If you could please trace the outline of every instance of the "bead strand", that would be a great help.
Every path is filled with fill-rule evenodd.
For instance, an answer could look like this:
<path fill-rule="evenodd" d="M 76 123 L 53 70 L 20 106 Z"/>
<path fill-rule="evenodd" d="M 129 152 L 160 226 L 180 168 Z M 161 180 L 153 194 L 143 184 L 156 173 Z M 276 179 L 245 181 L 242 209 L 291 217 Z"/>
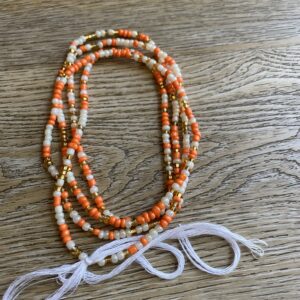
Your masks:
<path fill-rule="evenodd" d="M 201 136 L 198 124 L 188 104 L 188 98 L 184 90 L 182 77 L 180 69 L 173 58 L 156 46 L 154 42 L 145 34 L 124 29 L 114 30 L 110 29 L 97 31 L 74 40 L 71 44 L 65 61 L 57 76 L 51 101 L 52 106 L 45 130 L 42 155 L 47 169 L 55 181 L 53 200 L 55 215 L 62 240 L 69 251 L 80 259 L 84 259 L 88 256 L 76 246 L 65 219 L 67 213 L 72 221 L 84 231 L 89 232 L 101 239 L 113 240 L 128 237 L 134 234 L 143 234 L 138 242 L 129 246 L 127 250 L 117 253 L 98 262 L 101 267 L 108 262 L 116 263 L 133 254 L 146 245 L 160 233 L 167 228 L 181 208 L 190 173 L 193 168 Z M 134 217 L 125 216 L 121 217 L 115 215 L 107 208 L 101 195 L 82 143 L 83 131 L 87 124 L 89 103 L 88 84 L 93 65 L 99 60 L 114 57 L 120 57 L 133 60 L 143 64 L 152 72 L 161 97 L 162 131 L 162 144 L 167 178 L 166 183 L 166 194 L 150 209 Z M 62 142 L 62 165 L 59 169 L 53 163 L 51 157 L 52 134 L 55 124 L 60 129 Z M 76 157 L 89 189 L 89 196 L 84 193 L 74 175 L 72 171 L 72 161 Z M 77 200 L 87 215 L 109 229 L 98 228 L 90 224 L 72 205 L 73 198 Z M 67 90 L 67 104 L 69 108 L 70 122 L 70 134 L 69 137 L 63 109 L 63 89 Z M 82 69 L 79 90 L 80 106 L 78 114 L 75 105 L 76 101 L 74 75 Z M 140 51 L 148 51 L 153 57 L 144 54 Z M 182 132 L 182 140 L 180 143 L 180 128 Z M 169 109 L 173 113 L 170 119 Z"/>

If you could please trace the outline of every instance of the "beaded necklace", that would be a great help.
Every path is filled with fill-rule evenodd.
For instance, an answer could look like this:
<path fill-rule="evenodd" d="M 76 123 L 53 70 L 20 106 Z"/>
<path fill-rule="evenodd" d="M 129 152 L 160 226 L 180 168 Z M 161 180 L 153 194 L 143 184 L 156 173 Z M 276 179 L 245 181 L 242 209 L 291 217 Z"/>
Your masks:
<path fill-rule="evenodd" d="M 72 255 L 79 259 L 78 267 L 75 263 L 72 270 L 60 269 L 56 272 L 31 273 L 30 281 L 36 277 L 57 274 L 64 284 L 50 299 L 58 299 L 78 285 L 81 280 L 91 283 L 85 277 L 87 266 L 96 263 L 101 267 L 109 263 L 116 264 L 121 263 L 122 269 L 135 260 L 153 274 L 166 279 L 171 279 L 176 275 L 164 276 L 150 268 L 142 254 L 152 246 L 158 246 L 172 252 L 178 259 L 178 266 L 182 257 L 171 246 L 164 246 L 161 241 L 167 238 L 178 238 L 189 258 L 199 263 L 197 267 L 213 274 L 217 274 L 217 268 L 209 269 L 195 253 L 187 239 L 188 235 L 213 234 L 225 238 L 231 245 L 235 253 L 235 260 L 230 271 L 236 267 L 237 250 L 236 241 L 240 241 L 258 255 L 262 255 L 262 249 L 253 243 L 231 232 L 222 226 L 206 223 L 196 223 L 165 231 L 176 215 L 182 209 L 183 198 L 196 157 L 201 137 L 198 124 L 189 105 L 180 69 L 172 57 L 155 45 L 148 35 L 134 31 L 122 29 L 116 30 L 111 29 L 98 31 L 78 38 L 70 44 L 66 59 L 56 78 L 51 101 L 52 105 L 46 127 L 42 150 L 42 155 L 45 166 L 55 181 L 53 196 L 53 206 L 61 240 Z M 166 175 L 166 194 L 154 204 L 152 208 L 136 216 L 117 216 L 107 208 L 104 200 L 101 195 L 81 142 L 87 122 L 89 101 L 88 82 L 93 65 L 99 60 L 111 57 L 131 59 L 145 65 L 152 73 L 159 90 L 160 97 L 162 141 Z M 93 235 L 100 239 L 113 241 L 95 251 L 92 257 L 79 248 L 72 237 L 65 218 L 69 218 L 84 231 Z M 62 166 L 56 167 L 51 158 L 52 133 L 55 125 L 60 129 Z M 13 299 L 28 281 L 26 275 L 10 286 L 3 299 Z M 72 170 L 72 163 L 76 158 L 90 193 L 85 195 Z M 75 105 L 76 101 L 74 75 L 81 72 L 79 92 L 80 108 L 78 113 Z M 71 122 L 66 123 L 64 111 L 63 90 L 67 90 L 67 103 Z M 83 210 L 82 214 L 73 208 L 72 202 L 77 200 Z M 92 226 L 86 218 L 95 219 L 102 227 Z M 66 274 L 73 272 L 73 276 L 67 278 Z M 149 52 L 149 56 L 145 55 L 141 51 Z M 93 277 L 98 283 L 100 277 Z"/>

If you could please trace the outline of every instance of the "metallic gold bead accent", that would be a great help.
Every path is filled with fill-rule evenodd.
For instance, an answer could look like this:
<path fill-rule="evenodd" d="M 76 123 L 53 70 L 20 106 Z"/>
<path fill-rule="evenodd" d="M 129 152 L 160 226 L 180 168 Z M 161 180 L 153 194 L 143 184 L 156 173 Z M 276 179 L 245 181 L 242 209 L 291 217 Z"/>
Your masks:
<path fill-rule="evenodd" d="M 131 227 L 136 227 L 138 224 L 135 218 L 132 222 Z"/>
<path fill-rule="evenodd" d="M 91 51 L 95 51 L 100 50 L 99 46 L 97 45 L 92 45 Z"/>
<path fill-rule="evenodd" d="M 81 83 L 86 84 L 87 84 L 87 81 L 85 80 L 81 80 Z"/>
<path fill-rule="evenodd" d="M 163 112 L 167 112 L 169 110 L 167 108 L 163 108 L 162 110 Z"/>
<path fill-rule="evenodd" d="M 171 202 L 170 207 L 171 210 L 176 211 L 176 209 L 178 205 L 176 202 Z"/>
<path fill-rule="evenodd" d="M 76 50 L 74 49 L 70 49 L 69 52 L 73 54 L 77 53 L 76 52 Z"/>
<path fill-rule="evenodd" d="M 60 177 L 59 175 L 59 179 L 60 179 L 64 180 L 65 178 L 65 174 L 61 173 Z"/>
<path fill-rule="evenodd" d="M 71 155 L 69 153 L 66 157 L 67 159 L 71 159 Z"/>
<path fill-rule="evenodd" d="M 88 101 L 88 97 L 84 96 L 81 98 L 83 101 Z"/>
<path fill-rule="evenodd" d="M 136 229 L 134 228 L 130 230 L 130 234 L 135 234 L 136 233 Z"/>
<path fill-rule="evenodd" d="M 171 100 L 176 100 L 175 94 L 174 96 L 173 94 L 170 96 Z"/>
<path fill-rule="evenodd" d="M 179 152 L 179 148 L 178 150 L 176 147 L 175 152 Z"/>
<path fill-rule="evenodd" d="M 62 187 L 60 186 L 56 186 L 55 189 L 55 191 L 61 192 Z M 57 179 L 58 179 L 58 178 L 57 177 Z"/>
<path fill-rule="evenodd" d="M 181 197 L 182 195 L 182 194 L 176 191 L 174 191 L 173 195 L 176 196 Z"/>
<path fill-rule="evenodd" d="M 106 257 L 105 260 L 106 265 L 108 263 L 112 263 L 111 258 L 112 257 Z"/>
<path fill-rule="evenodd" d="M 98 39 L 97 35 L 95 33 L 92 33 L 88 34 L 84 36 L 86 40 L 86 41 L 90 41 L 93 40 Z"/>
<path fill-rule="evenodd" d="M 176 163 L 175 166 L 177 168 L 181 167 L 180 166 L 180 164 Z"/>
<path fill-rule="evenodd" d="M 76 185 L 75 185 L 72 187 L 72 191 L 76 190 L 77 188 L 78 190 L 78 186 Z"/>
<path fill-rule="evenodd" d="M 81 167 L 87 164 L 87 162 L 86 161 L 82 161 L 80 164 Z"/>
<path fill-rule="evenodd" d="M 70 253 L 76 257 L 78 257 L 81 253 L 82 251 L 76 246 L 75 245 L 74 249 L 70 250 Z"/>

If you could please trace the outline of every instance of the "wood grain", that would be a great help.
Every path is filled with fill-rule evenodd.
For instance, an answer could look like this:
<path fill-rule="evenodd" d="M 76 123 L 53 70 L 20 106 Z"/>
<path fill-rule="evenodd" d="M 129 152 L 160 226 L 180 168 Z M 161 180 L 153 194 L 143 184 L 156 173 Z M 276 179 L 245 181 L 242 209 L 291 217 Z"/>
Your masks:
<path fill-rule="evenodd" d="M 253 1 L 182 0 L 150 1 L 63 1 L 3 0 L 0 9 L 0 75 L 1 100 L 0 105 L 0 189 L 1 217 L 0 244 L 1 294 L 12 280 L 18 275 L 44 267 L 51 267 L 74 262 L 59 241 L 51 207 L 52 181 L 41 166 L 40 150 L 53 82 L 57 70 L 63 60 L 68 42 L 81 34 L 104 28 L 132 28 L 148 33 L 160 47 L 172 55 L 181 66 L 192 107 L 200 122 L 204 138 L 201 144 L 201 152 L 186 195 L 186 207 L 176 220 L 176 224 L 192 221 L 209 221 L 222 224 L 245 236 L 262 238 L 270 245 L 264 258 L 255 261 L 245 250 L 238 268 L 231 276 L 215 277 L 202 273 L 187 262 L 184 274 L 176 280 L 163 281 L 151 276 L 135 265 L 116 278 L 97 286 L 82 285 L 70 299 L 299 299 L 300 286 L 300 220 L 299 216 L 300 110 L 299 100 L 300 48 L 300 10 L 298 1 Z M 118 213 L 136 213 L 148 207 L 163 194 L 163 180 L 158 109 L 159 99 L 149 72 L 141 66 L 121 60 L 117 61 L 108 60 L 98 64 L 93 71 L 91 82 L 91 113 L 84 141 L 100 187 L 111 208 Z M 230 248 L 221 240 L 208 237 L 193 239 L 193 245 L 206 261 L 217 266 L 229 264 L 231 257 Z M 26 289 L 19 299 L 43 299 L 57 287 L 53 279 Z M 164 270 L 172 269 L 174 259 L 165 253 L 153 251 L 147 255 L 154 264 Z M 99 244 L 97 240 L 87 238 L 77 230 L 75 235 L 90 251 Z"/>

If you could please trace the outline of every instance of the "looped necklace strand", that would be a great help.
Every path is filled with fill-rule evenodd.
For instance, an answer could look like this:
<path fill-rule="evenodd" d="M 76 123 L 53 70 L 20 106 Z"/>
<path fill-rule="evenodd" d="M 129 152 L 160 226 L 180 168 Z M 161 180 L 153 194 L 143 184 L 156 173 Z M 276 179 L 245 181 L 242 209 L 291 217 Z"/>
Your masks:
<path fill-rule="evenodd" d="M 119 30 L 104 30 L 83 36 L 71 42 L 65 63 L 61 69 L 55 83 L 52 100 L 52 107 L 46 127 L 42 153 L 45 164 L 48 170 L 55 180 L 53 199 L 55 214 L 61 238 L 63 242 L 73 255 L 83 259 L 88 256 L 75 244 L 65 219 L 67 213 L 75 224 L 101 239 L 121 239 L 136 234 L 145 233 L 138 242 L 131 245 L 125 250 L 99 261 L 99 265 L 103 266 L 108 262 L 116 263 L 133 254 L 146 245 L 169 225 L 181 208 L 191 169 L 193 168 L 201 135 L 196 120 L 188 103 L 188 99 L 183 86 L 183 82 L 180 70 L 174 59 L 155 45 L 153 41 L 145 34 L 134 31 L 121 29 Z M 137 61 L 144 64 L 152 73 L 158 86 L 161 99 L 162 141 L 167 178 L 166 183 L 166 194 L 149 210 L 142 213 L 135 217 L 117 216 L 107 209 L 94 177 L 82 144 L 83 131 L 86 126 L 88 113 L 89 100 L 87 83 L 93 66 L 98 60 L 111 57 L 120 57 Z M 56 123 L 60 129 L 62 142 L 62 166 L 59 172 L 54 165 L 51 158 L 52 131 Z M 89 196 L 84 194 L 72 171 L 72 161 L 76 156 L 89 189 Z M 77 200 L 84 210 L 85 214 L 111 228 L 107 229 L 93 227 L 79 212 L 74 209 L 70 198 L 71 194 Z M 75 109 L 74 74 L 82 72 L 80 83 L 80 111 L 78 117 Z M 69 139 L 63 108 L 62 93 L 66 88 L 71 124 L 71 135 Z M 153 54 L 153 58 L 146 56 L 139 49 L 148 51 Z M 182 132 L 182 143 L 180 143 L 180 128 Z M 169 110 L 173 114 L 170 118 Z"/>
<path fill-rule="evenodd" d="M 123 29 L 98 31 L 71 41 L 66 59 L 56 78 L 51 102 L 52 106 L 45 130 L 42 153 L 45 166 L 55 181 L 53 196 L 54 213 L 61 238 L 67 249 L 80 260 L 70 265 L 66 264 L 56 268 L 37 270 L 19 277 L 10 285 L 3 296 L 3 300 L 14 300 L 26 286 L 34 280 L 40 280 L 44 277 L 55 276 L 63 285 L 46 299 L 51 300 L 58 300 L 68 293 L 75 290 L 82 281 L 88 284 L 96 284 L 116 276 L 134 262 L 139 263 L 146 271 L 163 279 L 174 279 L 184 271 L 185 260 L 181 250 L 163 241 L 170 239 L 178 239 L 183 251 L 194 266 L 200 270 L 215 275 L 225 275 L 231 273 L 237 266 L 241 256 L 238 242 L 247 247 L 255 257 L 262 256 L 264 252 L 260 245 L 265 245 L 264 241 L 247 239 L 218 224 L 199 222 L 181 225 L 169 230 L 165 230 L 181 210 L 184 195 L 197 153 L 201 136 L 198 124 L 188 104 L 188 99 L 184 89 L 181 72 L 174 59 L 155 45 L 153 41 L 145 34 Z M 152 72 L 160 94 L 162 141 L 166 175 L 166 194 L 154 204 L 152 208 L 136 216 L 118 216 L 108 209 L 101 195 L 81 142 L 87 122 L 89 101 L 88 90 L 88 81 L 93 65 L 100 59 L 114 57 L 130 59 L 143 64 Z M 225 239 L 232 248 L 234 255 L 232 263 L 225 268 L 211 267 L 198 256 L 190 243 L 189 236 L 214 235 Z M 111 240 L 89 255 L 76 245 L 66 221 L 66 215 L 80 228 L 102 240 Z M 144 256 L 144 252 L 153 247 L 159 248 L 173 254 L 177 261 L 177 269 L 170 273 L 157 270 Z M 62 144 L 61 148 L 62 164 L 59 168 L 55 166 L 51 157 L 52 134 L 55 125 L 59 127 Z M 72 164 L 76 158 L 90 192 L 86 195 L 74 175 Z M 97 264 L 101 267 L 109 263 L 117 264 L 113 270 L 103 274 L 97 274 L 87 270 L 89 265 Z M 81 71 L 79 92 L 80 104 L 78 114 L 75 103 L 75 90 L 74 75 Z M 70 121 L 65 121 L 63 96 L 66 89 Z M 76 199 L 83 209 L 82 215 L 72 205 Z M 86 219 L 91 217 L 98 226 L 94 226 Z M 148 52 L 151 56 L 143 55 L 142 50 Z"/>

